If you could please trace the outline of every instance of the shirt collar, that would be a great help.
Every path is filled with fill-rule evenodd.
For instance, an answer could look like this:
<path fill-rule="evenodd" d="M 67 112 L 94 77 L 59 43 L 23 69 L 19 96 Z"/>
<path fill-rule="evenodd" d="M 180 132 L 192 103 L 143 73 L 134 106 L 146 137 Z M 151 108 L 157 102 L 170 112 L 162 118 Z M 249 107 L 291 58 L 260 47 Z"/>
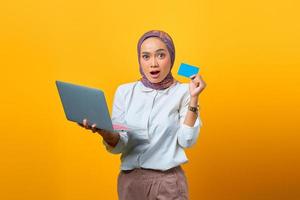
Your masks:
<path fill-rule="evenodd" d="M 173 87 L 178 84 L 178 81 L 175 80 L 175 83 L 174 83 L 169 87 L 163 90 L 157 90 L 144 86 L 144 84 L 140 81 L 138 81 L 138 84 L 140 88 L 143 92 L 149 92 L 156 91 L 160 93 L 167 94 L 169 90 Z"/>

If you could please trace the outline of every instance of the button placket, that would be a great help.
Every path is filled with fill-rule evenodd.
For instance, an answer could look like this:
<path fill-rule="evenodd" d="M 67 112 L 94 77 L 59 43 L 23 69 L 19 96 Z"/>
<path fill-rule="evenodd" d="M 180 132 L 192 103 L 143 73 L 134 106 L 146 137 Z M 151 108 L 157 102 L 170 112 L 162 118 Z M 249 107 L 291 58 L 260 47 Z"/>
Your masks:
<path fill-rule="evenodd" d="M 158 94 L 158 90 L 157 92 L 156 90 L 151 103 L 151 108 L 148 116 L 147 127 L 147 132 L 149 140 L 150 140 L 152 136 L 153 135 L 149 133 L 150 127 L 150 123 L 152 119 L 152 116 L 151 116 L 153 109 L 155 100 Z"/>
<path fill-rule="evenodd" d="M 156 90 L 155 93 L 152 97 L 149 111 L 147 122 L 147 133 L 149 141 L 150 141 L 150 137 L 151 137 L 149 133 L 149 123 L 151 119 L 151 114 L 153 109 L 154 103 L 155 100 L 158 94 L 158 93 Z M 141 167 L 141 162 L 140 162 L 142 154 L 148 149 L 146 147 L 138 156 L 137 160 L 138 162 L 139 167 Z"/>

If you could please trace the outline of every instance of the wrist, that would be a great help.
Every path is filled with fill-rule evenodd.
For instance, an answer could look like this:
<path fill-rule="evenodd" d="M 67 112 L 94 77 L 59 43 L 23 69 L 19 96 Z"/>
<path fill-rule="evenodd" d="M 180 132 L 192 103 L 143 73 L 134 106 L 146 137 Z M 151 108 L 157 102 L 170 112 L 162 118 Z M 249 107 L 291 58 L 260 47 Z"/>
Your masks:
<path fill-rule="evenodd" d="M 191 96 L 190 101 L 189 105 L 193 107 L 197 107 L 198 105 L 198 96 L 194 97 L 192 97 Z"/>
<path fill-rule="evenodd" d="M 112 133 L 105 131 L 101 131 L 99 132 L 100 134 L 103 138 L 103 139 L 108 140 L 112 140 L 114 136 Z"/>
<path fill-rule="evenodd" d="M 120 135 L 117 133 L 107 133 L 107 135 L 101 137 L 103 137 L 103 138 L 106 142 L 108 144 L 113 147 L 115 147 L 118 142 L 120 138 Z"/>

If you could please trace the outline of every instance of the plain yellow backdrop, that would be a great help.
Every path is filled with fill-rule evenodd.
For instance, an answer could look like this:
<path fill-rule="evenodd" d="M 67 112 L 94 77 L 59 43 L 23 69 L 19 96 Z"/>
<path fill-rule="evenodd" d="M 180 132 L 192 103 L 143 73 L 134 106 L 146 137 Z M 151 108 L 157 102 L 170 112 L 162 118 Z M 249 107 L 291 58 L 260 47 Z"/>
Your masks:
<path fill-rule="evenodd" d="M 0 186 L 0 199 L 7 200 L 41 199 L 46 200 L 72 200 L 99 199 L 112 200 L 117 199 L 116 185 L 120 162 L 119 156 L 107 153 L 98 135 L 93 134 L 66 120 L 55 85 L 55 80 L 61 80 L 104 89 L 111 110 L 114 92 L 118 85 L 138 80 L 140 76 L 138 69 L 136 43 L 142 34 L 151 29 L 160 29 L 169 33 L 175 42 L 176 54 L 173 75 L 182 82 L 189 81 L 176 75 L 180 63 L 184 62 L 199 66 L 200 72 L 208 86 L 200 96 L 201 115 L 203 127 L 197 144 L 188 150 L 189 163 L 183 166 L 187 174 L 191 200 L 293 200 L 300 199 L 300 166 L 299 155 L 300 125 L 299 121 L 300 101 L 300 28 L 299 1 L 294 0 L 278 1 L 263 0 L 243 1 L 232 0 L 224 1 L 209 0 L 177 1 L 105 1 L 87 0 L 83 1 L 35 0 L 13 0 L 0 2 L 0 49 L 1 83 Z"/>

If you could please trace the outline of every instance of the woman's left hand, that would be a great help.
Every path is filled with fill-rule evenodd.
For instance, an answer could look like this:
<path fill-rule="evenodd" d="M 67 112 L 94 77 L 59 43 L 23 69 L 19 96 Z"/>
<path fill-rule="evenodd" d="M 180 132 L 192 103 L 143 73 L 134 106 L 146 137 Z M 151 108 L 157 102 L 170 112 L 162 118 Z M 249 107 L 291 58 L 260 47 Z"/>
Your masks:
<path fill-rule="evenodd" d="M 191 82 L 189 84 L 189 89 L 191 97 L 198 97 L 201 92 L 203 91 L 206 86 L 206 84 L 202 78 L 201 75 L 196 74 L 196 75 L 191 76 L 190 79 L 191 77 Z"/>

